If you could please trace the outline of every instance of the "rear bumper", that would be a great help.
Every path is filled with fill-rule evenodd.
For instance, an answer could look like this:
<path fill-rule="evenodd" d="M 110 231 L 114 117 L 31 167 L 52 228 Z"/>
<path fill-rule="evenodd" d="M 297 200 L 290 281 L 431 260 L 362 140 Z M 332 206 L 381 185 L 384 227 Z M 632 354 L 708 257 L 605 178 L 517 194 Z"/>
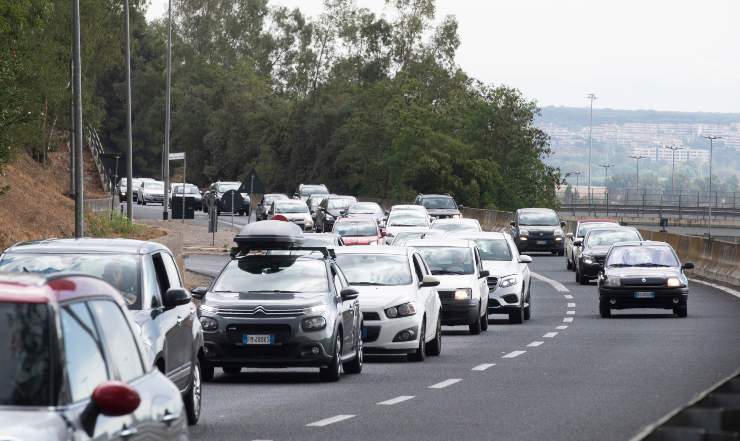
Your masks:
<path fill-rule="evenodd" d="M 624 288 L 620 289 L 599 288 L 599 300 L 609 305 L 610 308 L 615 309 L 649 308 L 664 309 L 671 309 L 678 306 L 686 306 L 688 297 L 688 288 L 662 289 L 648 288 L 637 290 Z M 653 292 L 654 298 L 635 298 L 635 292 Z"/>

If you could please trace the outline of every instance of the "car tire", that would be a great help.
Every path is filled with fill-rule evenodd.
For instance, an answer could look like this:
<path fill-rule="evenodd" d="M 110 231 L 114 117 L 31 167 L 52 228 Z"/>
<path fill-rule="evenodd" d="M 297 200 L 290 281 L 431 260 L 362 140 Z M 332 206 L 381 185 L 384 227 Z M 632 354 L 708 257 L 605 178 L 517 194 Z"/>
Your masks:
<path fill-rule="evenodd" d="M 604 318 L 610 318 L 611 316 L 611 308 L 610 308 L 608 303 L 604 301 L 600 301 L 599 304 L 599 312 L 601 317 Z"/>
<path fill-rule="evenodd" d="M 409 361 L 416 362 L 423 362 L 426 358 L 426 345 L 424 341 L 425 334 L 426 330 L 426 317 L 423 320 L 421 331 L 419 334 L 419 344 L 415 352 L 411 353 L 407 355 Z"/>
<path fill-rule="evenodd" d="M 571 270 L 573 269 L 573 265 L 571 261 L 571 259 L 566 256 L 566 268 L 567 270 Z"/>
<path fill-rule="evenodd" d="M 241 366 L 225 366 L 221 368 L 226 374 L 231 375 L 236 375 L 240 374 L 241 370 Z"/>
<path fill-rule="evenodd" d="M 142 205 L 144 206 L 148 205 L 147 204 L 146 200 L 142 200 Z"/>
<path fill-rule="evenodd" d="M 551 255 L 555 256 L 558 255 L 559 252 L 555 250 L 556 251 L 551 251 Z"/>
<path fill-rule="evenodd" d="M 472 335 L 479 335 L 481 332 L 481 320 L 476 318 L 475 322 L 469 325 L 469 330 Z"/>
<path fill-rule="evenodd" d="M 508 320 L 510 324 L 522 324 L 524 320 L 524 306 L 520 306 L 522 307 L 517 308 L 517 310 L 508 314 Z"/>
<path fill-rule="evenodd" d="M 343 367 L 344 371 L 349 374 L 359 374 L 362 372 L 363 364 L 363 344 L 362 339 L 360 336 L 358 339 L 356 351 L 355 356 L 351 361 L 346 363 Z"/>
<path fill-rule="evenodd" d="M 195 362 L 193 366 L 191 386 L 189 391 L 183 396 L 186 412 L 188 425 L 195 425 L 198 421 L 201 413 L 202 381 L 201 369 L 199 360 L 196 358 Z"/>
<path fill-rule="evenodd" d="M 527 298 L 528 300 L 528 304 L 529 305 L 524 308 L 524 320 L 527 321 L 531 319 L 532 313 L 532 305 L 531 298 L 528 294 Z"/>
<path fill-rule="evenodd" d="M 579 283 L 582 285 L 589 285 L 590 281 L 590 279 L 582 275 L 580 275 L 579 278 Z"/>
<path fill-rule="evenodd" d="M 337 338 L 335 343 L 334 354 L 328 367 L 320 368 L 319 374 L 322 381 L 329 382 L 335 382 L 339 380 L 341 376 L 342 367 L 341 358 L 341 354 L 342 338 L 341 333 L 337 333 Z"/>
<path fill-rule="evenodd" d="M 428 343 L 426 349 L 427 354 L 431 356 L 438 356 L 441 354 L 442 346 L 442 341 L 441 322 L 439 314 L 438 316 L 437 325 L 434 339 Z"/>
<path fill-rule="evenodd" d="M 488 317 L 487 310 L 485 314 L 480 318 L 481 326 L 481 330 L 483 331 L 487 331 L 488 327 Z"/>
<path fill-rule="evenodd" d="M 200 366 L 201 368 L 201 377 L 203 382 L 209 382 L 213 380 L 215 373 L 215 367 L 205 362 Z"/>
<path fill-rule="evenodd" d="M 559 250 L 557 253 L 558 256 L 564 256 L 565 252 L 564 250 Z"/>
<path fill-rule="evenodd" d="M 676 316 L 680 318 L 684 318 L 687 317 L 687 306 L 680 306 L 673 308 L 673 311 Z"/>

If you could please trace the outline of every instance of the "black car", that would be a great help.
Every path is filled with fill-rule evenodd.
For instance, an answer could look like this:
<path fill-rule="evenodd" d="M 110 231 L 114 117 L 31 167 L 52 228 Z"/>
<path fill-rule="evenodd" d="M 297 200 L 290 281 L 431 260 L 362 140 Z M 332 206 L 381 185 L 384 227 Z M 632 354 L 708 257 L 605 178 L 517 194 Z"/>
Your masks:
<path fill-rule="evenodd" d="M 256 208 L 255 216 L 256 220 L 268 220 L 268 214 L 272 205 L 275 200 L 285 200 L 289 199 L 287 195 L 278 193 L 270 193 L 268 194 L 264 194 L 262 198 Z"/>
<path fill-rule="evenodd" d="M 511 223 L 511 234 L 520 253 L 535 251 L 546 252 L 550 252 L 554 255 L 564 255 L 564 234 L 562 228 L 567 224 L 560 220 L 556 212 L 553 210 L 545 208 L 525 208 L 517 210 L 514 215 L 514 219 Z"/>
<path fill-rule="evenodd" d="M 583 285 L 588 284 L 590 280 L 597 278 L 599 272 L 603 267 L 604 260 L 609 249 L 614 244 L 620 242 L 626 242 L 641 241 L 642 237 L 635 227 L 617 227 L 599 228 L 593 229 L 587 232 L 584 239 L 576 239 L 573 244 L 582 250 L 578 256 L 575 265 L 575 281 Z"/>
<path fill-rule="evenodd" d="M 565 245 L 566 269 L 575 271 L 575 264 L 581 251 L 581 247 L 574 244 L 576 240 L 582 241 L 589 230 L 597 228 L 612 227 L 619 227 L 618 223 L 599 220 L 579 220 L 576 224 L 574 232 L 569 232 L 566 234 Z"/>
<path fill-rule="evenodd" d="M 232 251 L 232 259 L 223 269 L 210 288 L 195 288 L 192 295 L 201 299 L 200 318 L 204 330 L 206 353 L 203 365 L 204 379 L 213 378 L 215 367 L 220 367 L 228 374 L 238 374 L 243 367 L 279 368 L 290 367 L 319 367 L 321 378 L 326 381 L 338 381 L 343 367 L 345 373 L 361 373 L 363 353 L 361 334 L 362 318 L 359 307 L 358 291 L 351 288 L 334 259 L 333 252 L 325 247 L 302 247 L 304 236 L 300 228 L 291 223 L 271 220 L 255 222 L 244 227 L 235 239 L 237 246 Z"/>
<path fill-rule="evenodd" d="M 315 228 L 317 232 L 332 232 L 335 220 L 342 216 L 344 211 L 348 209 L 352 205 L 358 202 L 354 196 L 331 195 L 323 199 L 316 210 L 315 221 Z"/>
<path fill-rule="evenodd" d="M 612 309 L 649 308 L 670 309 L 679 317 L 687 317 L 687 302 L 689 291 L 688 282 L 683 269 L 693 269 L 693 263 L 688 262 L 682 265 L 672 247 L 668 243 L 651 241 L 637 241 L 617 243 L 611 247 L 606 257 L 604 268 L 598 278 L 599 300 L 599 309 L 601 317 L 610 318 Z"/>
<path fill-rule="evenodd" d="M 431 217 L 435 219 L 458 218 L 462 216 L 460 211 L 463 207 L 462 205 L 458 205 L 453 197 L 448 194 L 419 194 L 414 201 L 414 204 L 424 206 Z"/>
<path fill-rule="evenodd" d="M 218 181 L 210 185 L 208 191 L 204 193 L 202 201 L 203 208 L 207 213 L 214 205 L 219 215 L 223 211 L 229 211 L 227 209 L 231 204 L 223 200 L 224 194 L 231 190 L 237 191 L 241 198 L 241 204 L 237 206 L 234 214 L 246 216 L 250 216 L 251 202 L 249 194 L 245 192 L 239 192 L 242 188 L 242 183 L 238 181 Z"/>
<path fill-rule="evenodd" d="M 50 239 L 46 240 L 20 243 L 8 248 L 0 258 L 0 271 L 6 272 L 51 274 L 65 272 L 90 275 L 101 278 L 118 289 L 140 330 L 147 352 L 147 360 L 172 380 L 182 393 L 190 424 L 195 424 L 199 419 L 201 407 L 201 366 L 199 358 L 203 350 L 203 335 L 199 321 L 190 303 L 190 295 L 182 286 L 181 277 L 173 256 L 168 248 L 158 243 L 124 239 Z"/>

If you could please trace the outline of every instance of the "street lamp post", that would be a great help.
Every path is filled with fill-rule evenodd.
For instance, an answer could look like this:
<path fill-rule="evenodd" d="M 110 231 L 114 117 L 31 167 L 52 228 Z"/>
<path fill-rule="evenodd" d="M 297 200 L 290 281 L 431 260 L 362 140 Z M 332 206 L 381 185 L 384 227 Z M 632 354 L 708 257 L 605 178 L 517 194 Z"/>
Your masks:
<path fill-rule="evenodd" d="M 672 193 L 675 193 L 675 183 L 674 179 L 675 171 L 675 159 L 676 151 L 684 149 L 683 147 L 672 145 L 668 146 L 662 146 L 667 149 L 672 150 L 672 164 L 671 183 L 671 187 Z M 710 179 L 711 181 L 711 176 Z"/>
<path fill-rule="evenodd" d="M 604 183 L 605 195 L 605 202 L 606 214 L 608 217 L 608 193 L 609 195 L 608 188 L 608 169 L 614 165 L 613 163 L 602 163 L 604 164 L 599 164 L 599 166 L 604 168 L 605 172 L 605 179 Z"/>
<path fill-rule="evenodd" d="M 724 139 L 720 136 L 708 135 L 710 136 L 702 136 L 706 139 L 710 139 L 710 150 L 709 173 L 709 208 L 708 231 L 708 236 L 711 241 L 712 212 L 712 204 L 713 206 L 712 197 L 712 170 L 713 148 L 713 141 L 719 139 Z"/>
<path fill-rule="evenodd" d="M 647 158 L 647 156 L 641 155 L 633 155 L 629 156 L 629 157 L 636 160 L 636 190 L 639 196 L 639 161 L 643 159 Z"/>
<path fill-rule="evenodd" d="M 593 101 L 597 98 L 595 94 L 591 93 L 586 96 L 590 101 L 589 131 L 589 142 L 588 165 L 588 191 L 589 207 L 593 207 L 592 198 L 591 178 L 592 164 L 592 136 L 593 114 Z"/>
<path fill-rule="evenodd" d="M 130 38 L 130 29 L 129 0 L 125 0 L 125 31 L 126 35 L 125 39 L 126 49 L 126 72 L 127 94 L 127 118 L 126 122 L 127 138 L 127 164 L 126 168 L 127 190 L 127 218 L 130 223 L 133 218 L 133 173 L 132 134 L 132 120 L 131 75 Z"/>
<path fill-rule="evenodd" d="M 165 127 L 165 142 L 162 160 L 163 161 L 162 168 L 164 187 L 163 212 L 163 220 L 168 220 L 168 204 L 169 182 L 169 161 L 170 139 L 171 109 L 171 57 L 172 35 L 172 0 L 168 0 L 168 41 L 166 67 L 166 98 Z"/>
<path fill-rule="evenodd" d="M 576 182 L 575 193 L 578 193 L 579 183 L 579 178 L 582 173 L 581 171 L 572 171 L 574 172 L 569 172 L 566 176 L 570 175 L 574 175 L 576 178 Z"/>
<path fill-rule="evenodd" d="M 75 238 L 81 238 L 84 233 L 84 200 L 83 177 L 82 136 L 82 113 L 81 80 L 80 5 L 80 0 L 73 0 L 73 33 L 72 37 L 73 41 L 73 65 L 72 88 L 73 92 L 74 152 L 75 212 Z"/>

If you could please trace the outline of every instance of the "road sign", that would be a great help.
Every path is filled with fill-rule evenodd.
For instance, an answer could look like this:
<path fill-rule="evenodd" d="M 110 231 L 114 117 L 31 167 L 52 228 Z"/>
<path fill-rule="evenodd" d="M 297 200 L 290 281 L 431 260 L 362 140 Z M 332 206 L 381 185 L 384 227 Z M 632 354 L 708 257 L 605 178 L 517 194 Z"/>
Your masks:
<path fill-rule="evenodd" d="M 175 160 L 184 160 L 185 158 L 185 152 L 180 152 L 178 153 L 170 153 L 169 155 L 169 159 L 170 161 Z"/>

